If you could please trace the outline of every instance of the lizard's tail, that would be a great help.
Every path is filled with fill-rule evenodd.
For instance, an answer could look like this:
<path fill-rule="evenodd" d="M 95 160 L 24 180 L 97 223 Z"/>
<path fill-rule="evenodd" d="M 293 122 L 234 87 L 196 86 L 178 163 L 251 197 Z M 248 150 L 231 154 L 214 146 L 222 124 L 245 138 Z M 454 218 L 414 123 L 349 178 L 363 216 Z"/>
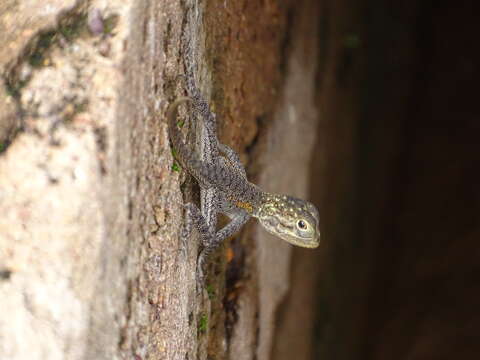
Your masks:
<path fill-rule="evenodd" d="M 195 102 L 195 100 L 189 97 L 181 97 L 174 101 L 169 107 L 167 111 L 167 119 L 169 131 L 169 136 L 173 146 L 173 154 L 183 168 L 196 178 L 203 188 L 207 188 L 224 185 L 224 180 L 229 175 L 225 173 L 226 169 L 218 164 L 217 159 L 212 163 L 202 161 L 197 155 L 196 153 L 189 150 L 182 139 L 181 134 L 177 126 L 176 116 L 178 107 L 182 104 L 189 101 Z"/>

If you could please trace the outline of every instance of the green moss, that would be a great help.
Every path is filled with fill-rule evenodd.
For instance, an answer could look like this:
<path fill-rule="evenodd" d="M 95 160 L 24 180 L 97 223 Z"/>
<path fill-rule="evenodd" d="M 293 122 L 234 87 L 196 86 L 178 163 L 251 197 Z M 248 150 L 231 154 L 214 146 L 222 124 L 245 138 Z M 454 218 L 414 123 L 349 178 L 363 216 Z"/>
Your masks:
<path fill-rule="evenodd" d="M 70 41 L 79 36 L 86 28 L 86 15 L 82 14 L 81 14 L 69 19 L 63 23 L 60 24 L 58 31 L 66 40 Z"/>
<path fill-rule="evenodd" d="M 208 284 L 206 288 L 207 293 L 210 300 L 213 300 L 215 297 L 215 290 L 212 284 Z"/>
<path fill-rule="evenodd" d="M 104 19 L 104 33 L 109 34 L 111 34 L 116 27 L 118 23 L 119 19 L 119 16 L 117 15 L 112 15 Z"/>
<path fill-rule="evenodd" d="M 55 41 L 57 36 L 56 32 L 50 31 L 39 36 L 35 49 L 29 55 L 27 60 L 30 65 L 34 67 L 39 67 L 43 65 L 45 57 L 46 52 Z"/>
<path fill-rule="evenodd" d="M 50 31 L 39 33 L 35 40 L 28 46 L 25 57 L 27 63 L 34 68 L 39 68 L 48 64 L 47 59 L 48 53 L 53 46 L 58 43 L 60 39 L 70 41 L 79 36 L 82 31 L 86 29 L 86 15 L 82 14 L 77 14 L 62 21 L 59 25 L 57 29 Z M 5 87 L 7 96 L 18 98 L 23 87 L 25 87 L 29 80 L 19 80 L 19 76 L 13 72 L 5 80 Z M 75 112 L 80 112 L 84 111 L 81 104 Z"/>
<path fill-rule="evenodd" d="M 185 121 L 183 120 L 179 120 L 181 121 L 177 122 L 177 126 L 181 128 L 183 128 L 183 127 L 185 123 Z"/>
<path fill-rule="evenodd" d="M 198 331 L 202 333 L 205 333 L 208 327 L 208 318 L 206 314 L 202 313 L 199 320 L 198 325 Z"/>
<path fill-rule="evenodd" d="M 20 130 L 19 128 L 15 129 L 11 129 L 10 131 L 10 134 L 4 141 L 0 142 L 0 154 L 6 151 L 7 149 L 11 144 L 13 139 Z"/>
<path fill-rule="evenodd" d="M 172 167 L 172 171 L 178 172 L 180 171 L 180 167 L 177 163 L 173 163 Z"/>
<path fill-rule="evenodd" d="M 5 84 L 6 91 L 6 95 L 17 98 L 20 96 L 20 91 L 27 83 L 27 81 L 19 81 L 15 82 L 13 81 L 9 81 L 8 78 Z"/>
<path fill-rule="evenodd" d="M 83 14 L 79 14 L 60 23 L 58 29 L 46 32 L 40 35 L 36 43 L 27 60 L 30 65 L 34 67 L 39 67 L 44 65 L 46 54 L 50 47 L 58 41 L 60 34 L 66 41 L 71 41 L 80 35 L 82 31 L 86 29 L 86 16 Z"/>

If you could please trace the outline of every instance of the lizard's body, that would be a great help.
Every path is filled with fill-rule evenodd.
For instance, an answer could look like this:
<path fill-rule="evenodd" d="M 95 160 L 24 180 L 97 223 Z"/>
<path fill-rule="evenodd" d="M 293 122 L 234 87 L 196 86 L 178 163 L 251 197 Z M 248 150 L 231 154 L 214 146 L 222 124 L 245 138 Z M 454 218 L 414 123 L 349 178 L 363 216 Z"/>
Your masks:
<path fill-rule="evenodd" d="M 226 145 L 219 143 L 216 133 L 216 123 L 215 114 L 210 111 L 207 103 L 203 100 L 198 91 L 194 91 L 192 98 L 184 97 L 178 99 L 170 105 L 167 114 L 170 137 L 175 151 L 175 156 L 180 163 L 199 183 L 201 191 L 201 210 L 192 203 L 186 204 L 187 214 L 186 229 L 190 232 L 191 224 L 195 224 L 200 233 L 204 249 L 199 259 L 200 270 L 207 255 L 214 249 L 226 238 L 238 231 L 250 217 L 257 217 L 266 230 L 297 246 L 312 248 L 317 247 L 319 243 L 319 222 L 317 209 L 309 202 L 286 195 L 278 195 L 265 192 L 247 180 L 246 173 L 236 153 Z M 194 113 L 203 116 L 203 126 L 201 138 L 201 155 L 191 151 L 185 146 L 177 127 L 176 118 L 178 106 L 190 100 L 193 104 Z M 223 228 L 216 231 L 218 212 L 226 215 L 232 220 Z"/>

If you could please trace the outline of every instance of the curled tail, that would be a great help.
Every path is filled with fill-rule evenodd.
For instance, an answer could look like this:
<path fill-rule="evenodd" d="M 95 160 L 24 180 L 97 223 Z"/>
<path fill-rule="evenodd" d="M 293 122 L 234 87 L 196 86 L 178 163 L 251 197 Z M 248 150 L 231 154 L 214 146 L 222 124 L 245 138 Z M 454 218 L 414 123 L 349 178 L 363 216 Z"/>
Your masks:
<path fill-rule="evenodd" d="M 213 184 L 210 175 L 212 172 L 212 164 L 205 163 L 201 161 L 196 153 L 188 148 L 182 139 L 181 134 L 177 126 L 177 121 L 176 119 L 178 107 L 185 102 L 194 101 L 191 97 L 180 97 L 170 105 L 167 111 L 167 119 L 170 139 L 174 150 L 173 155 L 184 169 L 197 179 L 197 180 L 203 187 L 208 188 L 212 187 Z"/>
<path fill-rule="evenodd" d="M 241 173 L 238 172 L 235 168 L 228 164 L 224 158 L 218 156 L 217 140 L 212 130 L 215 123 L 208 123 L 207 130 L 207 134 L 212 138 L 207 141 L 210 145 L 209 151 L 214 153 L 209 155 L 210 159 L 206 161 L 202 161 L 196 152 L 189 149 L 184 142 L 177 126 L 177 110 L 180 105 L 186 102 L 192 101 L 196 105 L 195 99 L 188 97 L 180 97 L 171 104 L 167 111 L 167 119 L 170 137 L 174 151 L 173 152 L 174 156 L 185 170 L 195 177 L 202 187 L 207 189 L 215 187 L 228 194 L 229 193 L 244 197 L 248 193 L 252 191 L 252 186 Z M 205 114 L 214 120 L 214 115 Z"/>

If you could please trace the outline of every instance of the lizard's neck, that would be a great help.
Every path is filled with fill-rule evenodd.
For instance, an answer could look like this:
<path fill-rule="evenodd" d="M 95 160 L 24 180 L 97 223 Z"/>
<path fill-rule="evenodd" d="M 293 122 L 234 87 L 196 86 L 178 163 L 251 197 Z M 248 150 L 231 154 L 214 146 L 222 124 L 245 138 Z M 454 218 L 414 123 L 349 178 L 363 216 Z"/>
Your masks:
<path fill-rule="evenodd" d="M 256 210 L 255 215 L 257 216 L 267 207 L 271 205 L 273 201 L 277 196 L 276 194 L 271 193 L 263 191 L 262 191 L 260 196 L 260 200 Z"/>
<path fill-rule="evenodd" d="M 263 202 L 266 193 L 261 190 L 255 185 L 246 181 L 245 183 L 241 184 L 237 184 L 226 191 L 231 202 L 236 206 L 243 209 L 249 213 L 250 215 L 255 216 L 258 212 Z"/>
<path fill-rule="evenodd" d="M 261 191 L 258 203 L 252 216 L 258 217 L 259 218 L 267 214 L 281 213 L 288 210 L 289 206 L 286 203 L 288 196 L 282 195 Z"/>

